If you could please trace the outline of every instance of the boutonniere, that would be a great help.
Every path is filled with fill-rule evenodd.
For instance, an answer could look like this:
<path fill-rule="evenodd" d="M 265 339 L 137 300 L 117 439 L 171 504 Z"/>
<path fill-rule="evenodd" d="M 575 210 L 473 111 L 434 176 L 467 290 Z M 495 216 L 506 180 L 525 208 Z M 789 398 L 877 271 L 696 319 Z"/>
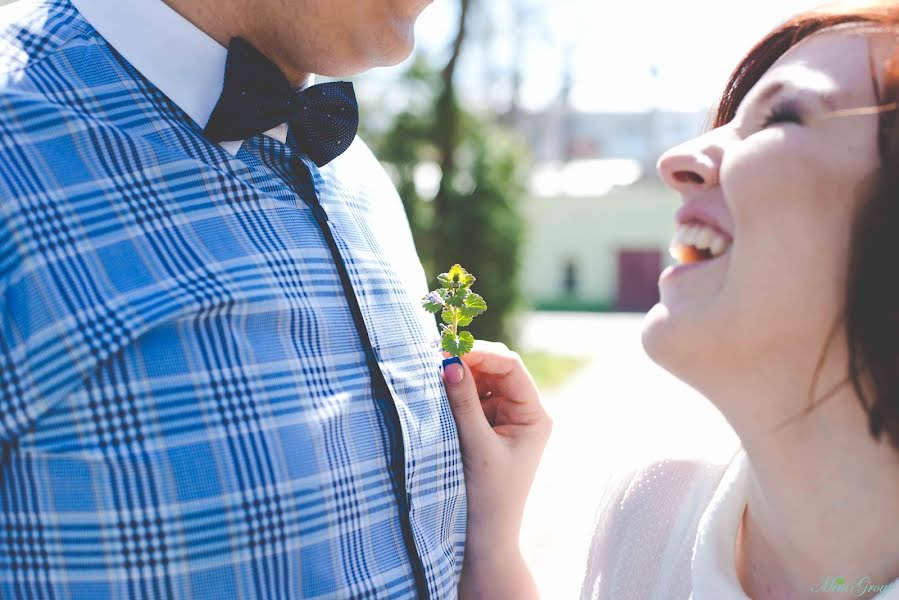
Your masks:
<path fill-rule="evenodd" d="M 449 271 L 438 276 L 440 287 L 432 291 L 423 298 L 422 305 L 428 312 L 441 315 L 441 346 L 443 350 L 455 357 L 460 357 L 471 350 L 475 340 L 470 332 L 459 329 L 470 325 L 473 319 L 487 310 L 486 302 L 481 296 L 470 289 L 477 279 L 457 263 Z"/>

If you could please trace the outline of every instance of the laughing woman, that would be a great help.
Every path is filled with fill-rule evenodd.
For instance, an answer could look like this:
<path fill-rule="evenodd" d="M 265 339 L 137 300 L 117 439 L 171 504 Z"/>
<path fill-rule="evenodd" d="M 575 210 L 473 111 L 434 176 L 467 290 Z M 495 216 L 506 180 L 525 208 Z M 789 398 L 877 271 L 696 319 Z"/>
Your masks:
<path fill-rule="evenodd" d="M 728 466 L 666 460 L 647 466 L 610 491 L 595 530 L 582 589 L 583 598 L 688 599 L 701 600 L 866 597 L 899 599 L 899 274 L 899 129 L 896 121 L 899 92 L 899 6 L 886 3 L 831 7 L 799 15 L 764 38 L 736 68 L 721 98 L 712 130 L 664 154 L 657 165 L 664 182 L 682 197 L 673 248 L 680 262 L 660 277 L 661 300 L 646 316 L 642 340 L 650 358 L 704 394 L 730 422 L 742 446 Z M 537 594 L 517 547 L 522 509 L 551 426 L 532 381 L 515 354 L 498 345 L 482 344 L 459 365 L 447 365 L 445 379 L 463 447 L 469 506 L 469 534 L 460 597 L 522 600 Z"/>

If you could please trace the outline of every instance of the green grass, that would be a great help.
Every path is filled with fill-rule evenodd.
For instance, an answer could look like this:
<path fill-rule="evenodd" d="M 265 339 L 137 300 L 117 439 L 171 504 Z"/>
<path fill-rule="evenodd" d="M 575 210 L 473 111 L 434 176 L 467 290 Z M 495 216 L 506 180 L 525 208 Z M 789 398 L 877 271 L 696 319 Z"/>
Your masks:
<path fill-rule="evenodd" d="M 565 382 L 587 363 L 587 359 L 582 357 L 573 357 L 557 355 L 544 352 L 525 352 L 520 355 L 541 390 L 547 390 L 557 387 Z"/>
<path fill-rule="evenodd" d="M 556 299 L 548 299 L 538 300 L 533 303 L 534 310 L 541 311 L 591 312 L 610 312 L 616 309 L 611 302 L 581 300 L 574 298 L 558 298 Z"/>

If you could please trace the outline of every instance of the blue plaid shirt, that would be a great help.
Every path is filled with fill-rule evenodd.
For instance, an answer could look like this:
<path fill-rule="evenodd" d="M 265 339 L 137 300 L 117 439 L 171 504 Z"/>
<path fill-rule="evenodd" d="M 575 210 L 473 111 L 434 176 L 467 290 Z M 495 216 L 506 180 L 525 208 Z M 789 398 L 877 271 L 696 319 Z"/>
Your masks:
<path fill-rule="evenodd" d="M 4 11 L 0 36 L 0 597 L 12 599 L 267 598 L 455 598 L 465 538 L 465 493 L 456 432 L 439 375 L 434 326 L 417 302 L 426 290 L 398 196 L 378 163 L 361 141 L 321 170 L 274 138 L 262 134 L 244 141 L 235 155 L 202 137 L 202 127 L 128 62 L 65 0 L 26 1 Z M 361 335 L 323 231 L 295 183 L 297 159 L 309 169 L 366 325 L 367 336 Z"/>

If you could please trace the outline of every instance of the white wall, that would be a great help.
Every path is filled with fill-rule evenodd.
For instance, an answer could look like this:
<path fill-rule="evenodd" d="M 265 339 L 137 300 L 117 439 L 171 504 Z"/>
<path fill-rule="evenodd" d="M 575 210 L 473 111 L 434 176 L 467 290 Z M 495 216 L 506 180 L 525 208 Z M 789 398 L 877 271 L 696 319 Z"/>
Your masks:
<path fill-rule="evenodd" d="M 662 251 L 664 265 L 672 263 L 667 251 L 674 227 L 673 215 L 680 203 L 676 196 L 655 180 L 617 189 L 602 197 L 586 198 L 561 197 L 555 198 L 528 197 L 524 202 L 523 211 L 526 221 L 526 237 L 523 254 L 522 286 L 526 299 L 533 302 L 557 299 L 563 296 L 564 265 L 570 257 L 577 266 L 579 285 L 577 299 L 587 302 L 615 303 L 618 282 L 617 251 L 623 248 L 657 248 Z"/>

